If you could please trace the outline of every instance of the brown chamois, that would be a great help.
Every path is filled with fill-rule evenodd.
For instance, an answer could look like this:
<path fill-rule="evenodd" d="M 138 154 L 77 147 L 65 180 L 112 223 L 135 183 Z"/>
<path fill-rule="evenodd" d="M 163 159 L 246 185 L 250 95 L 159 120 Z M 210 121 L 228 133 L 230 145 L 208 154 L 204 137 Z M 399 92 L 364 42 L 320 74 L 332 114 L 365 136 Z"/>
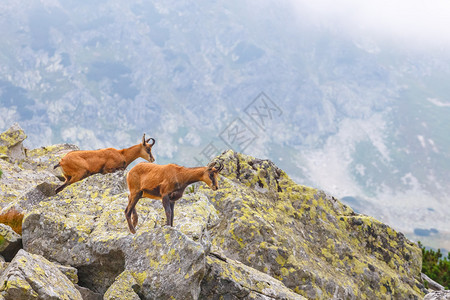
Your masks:
<path fill-rule="evenodd" d="M 60 186 L 55 189 L 55 193 L 59 192 L 67 186 L 94 174 L 99 173 L 103 174 L 112 173 L 119 170 L 124 170 L 133 161 L 140 157 L 150 162 L 155 161 L 151 151 L 155 141 L 153 138 L 145 139 L 145 133 L 142 142 L 129 148 L 119 150 L 112 148 L 108 148 L 96 150 L 78 150 L 70 152 L 60 160 L 60 161 L 54 168 L 60 166 L 66 181 Z"/>
<path fill-rule="evenodd" d="M 128 204 L 125 210 L 125 214 L 129 229 L 132 233 L 136 233 L 135 228 L 138 222 L 138 216 L 135 207 L 140 198 L 144 197 L 154 199 L 162 199 L 162 203 L 166 214 L 166 225 L 173 226 L 174 210 L 175 201 L 181 198 L 186 187 L 191 184 L 199 181 L 203 181 L 213 190 L 218 190 L 218 184 L 217 179 L 218 173 L 224 168 L 221 162 L 217 167 L 215 163 L 211 163 L 205 167 L 186 168 L 175 164 L 161 165 L 143 162 L 138 164 L 131 169 L 127 176 L 127 183 L 130 194 L 128 198 Z"/>

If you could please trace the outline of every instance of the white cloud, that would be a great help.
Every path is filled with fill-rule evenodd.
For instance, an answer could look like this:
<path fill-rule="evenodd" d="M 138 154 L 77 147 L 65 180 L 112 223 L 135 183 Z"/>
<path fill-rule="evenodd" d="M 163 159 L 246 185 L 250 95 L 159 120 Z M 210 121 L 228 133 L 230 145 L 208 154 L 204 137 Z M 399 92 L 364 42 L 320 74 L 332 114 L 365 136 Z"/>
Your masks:
<path fill-rule="evenodd" d="M 300 16 L 308 19 L 318 25 L 340 30 L 353 35 L 364 36 L 368 35 L 376 39 L 385 39 L 409 46 L 432 47 L 450 47 L 450 1 L 444 0 L 380 0 L 376 1 L 360 0 L 291 0 Z"/>

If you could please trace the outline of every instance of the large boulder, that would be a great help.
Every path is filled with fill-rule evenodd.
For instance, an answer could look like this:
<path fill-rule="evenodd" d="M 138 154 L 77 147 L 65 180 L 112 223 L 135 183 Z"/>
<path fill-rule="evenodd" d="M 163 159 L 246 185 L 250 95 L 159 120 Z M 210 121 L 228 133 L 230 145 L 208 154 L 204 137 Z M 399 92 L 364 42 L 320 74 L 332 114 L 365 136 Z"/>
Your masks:
<path fill-rule="evenodd" d="M 21 249 L 16 256 L 0 276 L 0 295 L 7 299 L 65 299 L 82 300 L 81 295 L 74 285 L 58 268 L 58 267 L 41 256 L 28 253 Z"/>
<path fill-rule="evenodd" d="M 126 253 L 126 269 L 131 271 L 137 279 L 138 283 L 141 287 L 140 293 L 144 299 L 168 299 L 172 297 L 175 299 L 197 299 L 200 293 L 200 285 L 205 273 L 205 253 L 201 244 L 195 242 L 178 230 L 168 227 L 160 227 L 155 230 L 150 230 L 147 232 L 139 233 L 134 237 L 129 249 L 124 249 Z"/>
<path fill-rule="evenodd" d="M 288 288 L 308 298 L 338 298 L 353 299 L 366 298 L 379 299 L 387 295 L 396 298 L 423 298 L 424 288 L 420 280 L 421 268 L 421 251 L 418 246 L 408 240 L 400 233 L 370 217 L 357 214 L 336 199 L 319 190 L 295 184 L 285 173 L 268 160 L 262 160 L 229 151 L 216 158 L 225 164 L 220 183 L 220 188 L 216 193 L 206 188 L 202 190 L 220 213 L 220 223 L 211 230 L 213 249 L 221 249 L 225 256 L 241 262 L 282 281 Z"/>

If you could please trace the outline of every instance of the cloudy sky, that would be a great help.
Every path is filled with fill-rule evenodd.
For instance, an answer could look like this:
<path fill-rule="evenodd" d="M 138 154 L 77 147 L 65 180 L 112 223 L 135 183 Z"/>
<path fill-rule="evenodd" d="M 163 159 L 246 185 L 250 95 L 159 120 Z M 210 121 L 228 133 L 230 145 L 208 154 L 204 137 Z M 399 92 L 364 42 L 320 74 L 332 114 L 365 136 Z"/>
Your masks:
<path fill-rule="evenodd" d="M 311 19 L 315 24 L 341 30 L 345 33 L 355 35 L 359 37 L 364 36 L 381 41 L 394 42 L 402 46 L 439 50 L 450 49 L 450 1 L 443 0 L 320 0 L 291 0 L 300 16 Z"/>

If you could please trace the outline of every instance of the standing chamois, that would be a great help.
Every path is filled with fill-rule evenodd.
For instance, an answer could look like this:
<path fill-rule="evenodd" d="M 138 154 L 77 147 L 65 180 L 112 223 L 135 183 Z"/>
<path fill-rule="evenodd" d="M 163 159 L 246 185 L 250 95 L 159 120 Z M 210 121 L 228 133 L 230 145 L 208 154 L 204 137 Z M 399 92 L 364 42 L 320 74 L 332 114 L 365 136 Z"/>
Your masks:
<path fill-rule="evenodd" d="M 125 214 L 129 229 L 132 233 L 136 233 L 135 228 L 138 222 L 138 216 L 135 207 L 140 198 L 144 197 L 154 199 L 162 199 L 162 203 L 166 214 L 166 225 L 173 226 L 174 212 L 174 207 L 175 201 L 181 198 L 186 187 L 191 184 L 199 181 L 203 181 L 213 190 L 218 190 L 218 184 L 217 179 L 218 173 L 224 168 L 221 162 L 217 167 L 215 163 L 211 163 L 205 167 L 186 168 L 175 164 L 161 165 L 143 162 L 138 164 L 131 169 L 127 176 L 127 182 L 130 194 L 128 198 L 128 204 L 125 210 Z"/>
<path fill-rule="evenodd" d="M 108 148 L 96 150 L 79 150 L 70 152 L 60 160 L 60 161 L 54 168 L 61 166 L 65 180 L 63 184 L 55 189 L 55 193 L 59 192 L 67 186 L 94 174 L 99 173 L 103 174 L 112 173 L 119 170 L 124 170 L 133 161 L 140 157 L 151 162 L 155 161 L 151 151 L 156 141 L 152 138 L 145 140 L 145 133 L 142 142 L 129 148 L 119 150 L 112 148 Z"/>

